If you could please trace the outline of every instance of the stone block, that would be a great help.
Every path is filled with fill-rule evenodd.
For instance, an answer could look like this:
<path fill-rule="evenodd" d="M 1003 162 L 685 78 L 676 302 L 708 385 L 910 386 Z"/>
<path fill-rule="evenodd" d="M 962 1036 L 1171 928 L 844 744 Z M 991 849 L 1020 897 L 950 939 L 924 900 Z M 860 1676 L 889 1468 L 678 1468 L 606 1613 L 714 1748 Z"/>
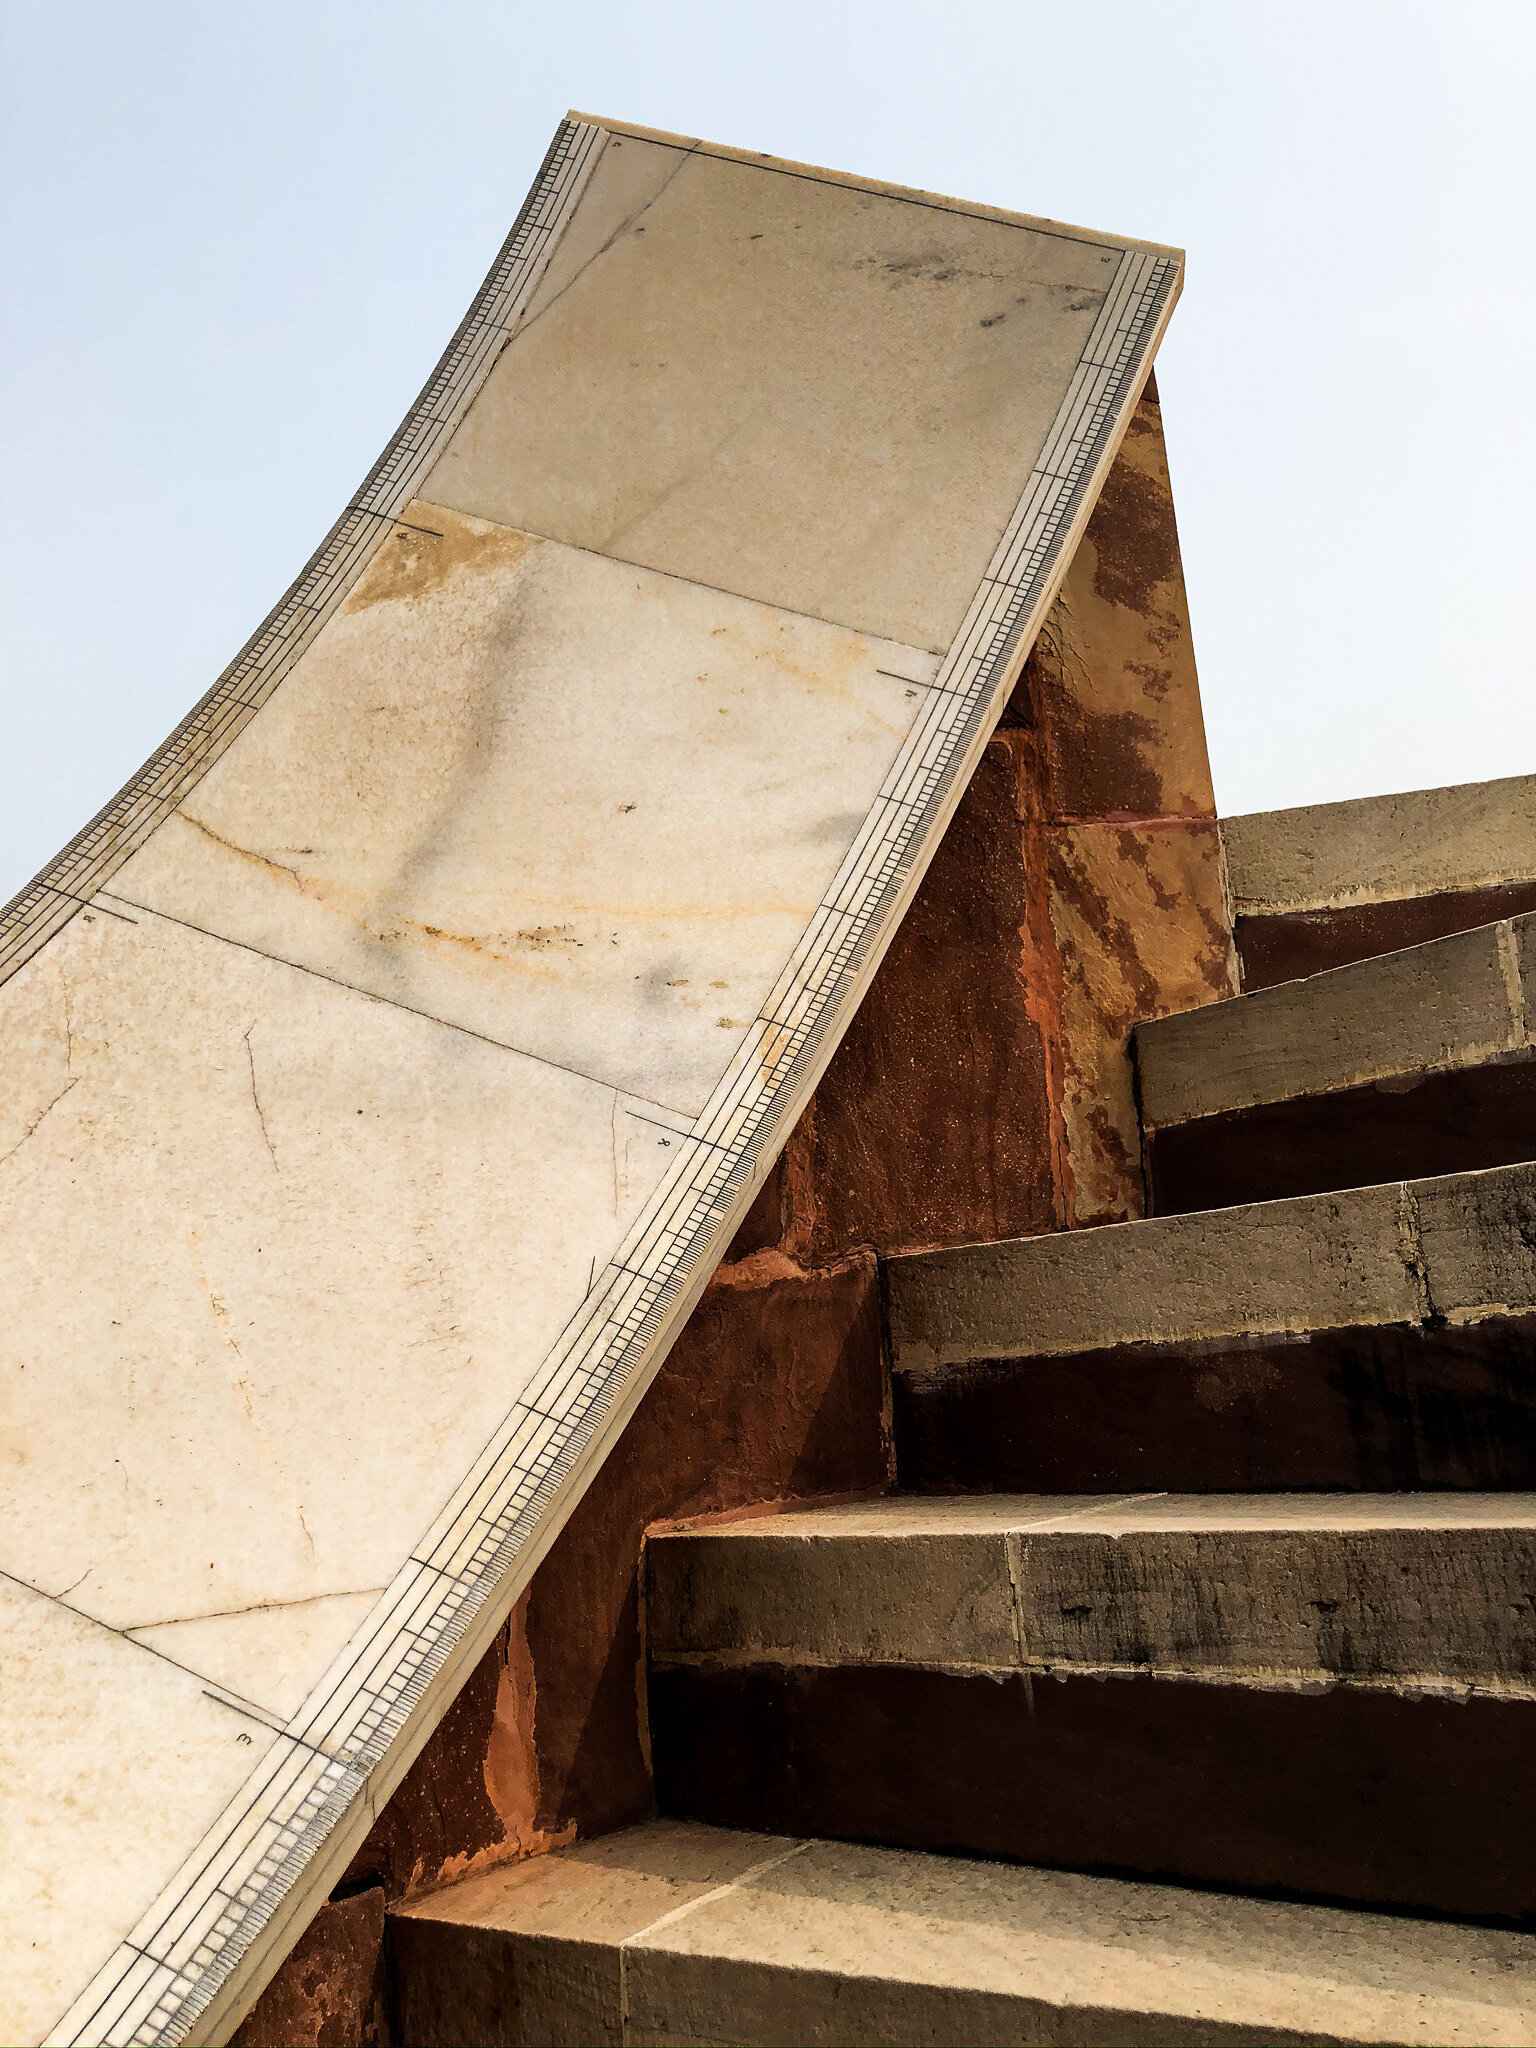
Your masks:
<path fill-rule="evenodd" d="M 1139 1024 L 1136 1037 L 1142 1116 L 1148 1130 L 1233 1113 L 1259 1104 L 1336 1093 L 1370 1082 L 1419 1077 L 1436 1069 L 1476 1065 L 1527 1049 L 1528 1041 L 1513 952 L 1536 941 L 1536 919 L 1486 926 L 1181 1015 Z"/>
<path fill-rule="evenodd" d="M 648 1584 L 649 1655 L 657 1666 L 691 1661 L 907 1665 L 964 1669 L 1146 1673 L 1292 1686 L 1351 1682 L 1536 1696 L 1536 1494 L 1064 1497 L 989 1496 L 957 1501 L 893 1498 L 857 1506 L 787 1512 L 737 1527 L 669 1531 L 651 1539 Z"/>
<path fill-rule="evenodd" d="M 1517 777 L 1223 819 L 1222 832 L 1234 905 L 1239 914 L 1276 914 L 1475 890 L 1491 885 L 1536 880 L 1536 776 Z"/>
<path fill-rule="evenodd" d="M 425 2048 L 557 2042 L 710 2043 L 1086 2043 L 1475 2042 L 1528 2042 L 1536 2028 L 1536 1937 L 1504 1930 L 1460 1927 L 846 1844 L 731 1833 L 660 1820 L 522 1871 L 466 1881 L 391 1918 L 404 2038 Z"/>
<path fill-rule="evenodd" d="M 1181 1217 L 1157 1218 L 1080 1233 L 939 1251 L 892 1260 L 888 1272 L 889 1313 L 894 1364 L 904 1372 L 978 1359 L 1062 1354 L 1111 1346 L 1416 1321 L 1422 1312 L 1418 1285 L 1401 1249 L 1401 1199 L 1397 1188 L 1383 1187 Z"/>

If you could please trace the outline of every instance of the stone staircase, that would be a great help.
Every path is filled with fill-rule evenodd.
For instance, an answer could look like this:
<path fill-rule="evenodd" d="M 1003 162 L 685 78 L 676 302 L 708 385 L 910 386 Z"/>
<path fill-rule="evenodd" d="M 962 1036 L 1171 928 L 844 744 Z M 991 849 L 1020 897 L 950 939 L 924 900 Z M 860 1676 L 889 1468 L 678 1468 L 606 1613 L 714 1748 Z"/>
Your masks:
<path fill-rule="evenodd" d="M 645 1603 L 650 1760 L 661 1819 L 532 1862 L 486 1872 L 394 1911 L 389 1928 L 399 2039 L 417 2042 L 1536 2042 L 1536 1192 L 1536 1062 L 1526 1004 L 1536 973 L 1536 917 L 1476 918 L 1527 906 L 1495 880 L 1355 904 L 1249 916 L 1256 957 L 1344 949 L 1311 973 L 1139 1028 L 1136 1050 L 1149 1216 L 1136 1222 L 892 1258 L 884 1270 L 895 1485 L 888 1495 L 673 1523 L 646 1540 Z"/>

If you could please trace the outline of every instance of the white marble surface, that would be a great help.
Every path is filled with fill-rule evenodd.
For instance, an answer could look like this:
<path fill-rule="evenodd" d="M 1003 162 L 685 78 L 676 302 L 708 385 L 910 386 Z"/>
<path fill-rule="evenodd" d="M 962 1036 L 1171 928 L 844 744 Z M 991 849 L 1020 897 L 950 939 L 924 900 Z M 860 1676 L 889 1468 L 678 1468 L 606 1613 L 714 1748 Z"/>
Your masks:
<path fill-rule="evenodd" d="M 422 489 L 436 502 L 938 653 L 947 647 L 1034 464 L 1121 256 L 1120 246 L 644 140 L 619 136 L 608 143 L 574 223 L 479 400 Z"/>
<path fill-rule="evenodd" d="M 912 721 L 936 666 L 931 656 L 417 502 L 334 621 L 271 703 L 111 886 L 114 893 L 690 1114 L 700 1110 L 836 871 Z"/>
<path fill-rule="evenodd" d="M 1047 601 L 1028 569 L 1076 516 L 1082 422 L 1133 403 L 1150 313 L 1116 326 L 1157 262 L 1097 238 L 652 138 L 617 134 L 543 217 L 570 220 L 524 318 L 435 468 L 363 574 L 254 716 L 87 908 L 0 986 L 0 1586 L 7 1865 L 0 1883 L 0 2036 L 33 2041 L 89 1983 L 134 1982 L 111 2039 L 148 2025 L 231 1894 L 213 1894 L 205 1836 L 279 1724 L 338 1731 L 372 1798 L 387 1794 L 404 1714 L 439 1711 L 457 1667 L 422 1706 L 405 1675 L 427 1634 L 467 1658 L 453 1603 L 510 1580 L 486 1532 L 569 1509 L 592 1388 L 638 1384 L 686 1306 L 675 1287 L 728 1240 L 730 1147 L 760 1114 L 772 1154 L 811 1070 L 772 1093 L 792 1033 L 827 995 L 827 1054 L 853 1000 L 852 935 L 936 834 L 935 796 L 982 744 L 981 712 L 1007 684 L 991 634 Z M 239 1826 L 232 1892 L 263 1828 L 299 1859 L 298 1920 L 332 1876 L 296 1792 L 279 1814 L 257 1793 Z M 260 1981 L 251 1962 L 196 2027 L 231 2026 Z M 439 1571 L 407 1560 L 446 1515 L 456 1561 Z M 512 1412 L 564 1332 L 547 1410 Z M 782 975 L 784 1015 L 752 1023 Z M 1020 500 L 1049 434 L 1049 475 Z M 161 1949 L 118 1947 L 143 1925 Z M 714 1122 L 682 1141 L 713 1093 Z"/>
<path fill-rule="evenodd" d="M 80 917 L 0 993 L 10 1125 L 0 1172 L 3 1398 L 10 1455 L 0 1470 L 0 1569 L 184 1661 L 285 1720 L 366 1612 L 511 1405 L 663 1171 L 676 1138 L 607 1088 L 142 911 L 137 926 L 98 912 Z"/>
<path fill-rule="evenodd" d="M 208 1695 L 207 1680 L 0 1575 L 0 1640 L 4 1643 L 5 1675 L 0 1698 L 0 2041 L 24 2044 L 42 2039 L 73 2000 L 92 1968 L 120 1942 L 271 1745 L 274 1734 L 260 1720 Z"/>

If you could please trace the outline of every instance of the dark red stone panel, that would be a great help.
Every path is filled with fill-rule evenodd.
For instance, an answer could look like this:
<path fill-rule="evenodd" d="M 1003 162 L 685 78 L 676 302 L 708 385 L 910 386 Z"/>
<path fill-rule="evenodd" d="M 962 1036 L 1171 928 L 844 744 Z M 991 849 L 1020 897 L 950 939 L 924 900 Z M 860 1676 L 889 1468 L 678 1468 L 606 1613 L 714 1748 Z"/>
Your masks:
<path fill-rule="evenodd" d="M 543 1827 L 592 1834 L 623 1825 L 653 1811 L 646 1740 L 639 1590 L 643 1533 L 651 1522 L 795 1498 L 882 1491 L 889 1483 L 888 1399 L 874 1259 L 867 1255 L 820 1272 L 804 1273 L 769 1254 L 726 1269 L 706 1293 L 628 1428 L 534 1578 L 526 1625 L 537 1685 L 536 1727 Z"/>
<path fill-rule="evenodd" d="M 389 2039 L 384 1951 L 385 1907 L 383 1890 L 372 1889 L 325 1905 L 302 1935 L 278 1975 L 231 2038 L 234 2048 L 355 2048 L 378 2048 Z"/>
<path fill-rule="evenodd" d="M 993 739 L 898 933 L 816 1094 L 810 1124 L 814 1149 L 812 1252 L 822 1258 L 863 1243 L 886 1250 L 1031 1234 L 1059 1227 L 1060 1205 L 1054 1181 L 1047 1031 L 1022 972 L 1030 904 L 1020 806 L 1031 754 L 1027 735 L 1011 731 Z"/>
<path fill-rule="evenodd" d="M 349 1884 L 377 1883 L 392 1902 L 497 1862 L 509 1861 L 651 1813 L 638 1584 L 644 1532 L 653 1520 L 736 1509 L 782 1499 L 881 1491 L 890 1483 L 889 1398 L 874 1258 L 866 1254 L 811 1273 L 770 1252 L 720 1269 L 629 1425 L 536 1574 L 528 1595 L 466 1685 L 384 1810 L 348 1874 Z"/>

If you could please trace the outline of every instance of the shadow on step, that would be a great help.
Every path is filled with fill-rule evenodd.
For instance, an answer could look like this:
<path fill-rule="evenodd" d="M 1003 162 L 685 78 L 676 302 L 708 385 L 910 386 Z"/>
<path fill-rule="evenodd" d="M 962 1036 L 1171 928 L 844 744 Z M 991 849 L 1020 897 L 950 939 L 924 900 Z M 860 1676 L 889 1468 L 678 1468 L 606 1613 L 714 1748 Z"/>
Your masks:
<path fill-rule="evenodd" d="M 1151 1130 L 1146 1139 L 1146 1168 L 1152 1214 L 1188 1213 L 1387 1182 L 1497 1167 L 1536 1159 L 1536 1060 L 1522 1059 L 1431 1073 L 1410 1084 L 1373 1082 L 1353 1088 L 1233 1110 Z"/>
<path fill-rule="evenodd" d="M 1347 1686 L 1309 1693 L 1138 1676 L 1025 1679 L 889 1666 L 797 1668 L 765 1663 L 743 1666 L 665 1665 L 650 1674 L 653 1754 L 660 1810 L 676 1817 L 783 1835 L 809 1834 L 1218 1886 L 1228 1890 L 1384 1907 L 1516 1924 L 1536 1924 L 1536 1774 L 1529 1768 L 1536 1704 L 1483 1697 L 1463 1701 Z"/>
<path fill-rule="evenodd" d="M 1536 910 L 1536 883 L 1526 881 L 1370 903 L 1265 915 L 1241 914 L 1234 921 L 1234 940 L 1241 959 L 1244 991 L 1252 992 Z"/>
<path fill-rule="evenodd" d="M 1117 1347 L 1059 1356 L 990 1360 L 892 1375 L 899 1485 L 904 1491 L 1062 1494 L 1123 1491 L 1224 1492 L 1311 1490 L 1536 1489 L 1536 1316 L 1449 1326 L 1389 1326 Z"/>

